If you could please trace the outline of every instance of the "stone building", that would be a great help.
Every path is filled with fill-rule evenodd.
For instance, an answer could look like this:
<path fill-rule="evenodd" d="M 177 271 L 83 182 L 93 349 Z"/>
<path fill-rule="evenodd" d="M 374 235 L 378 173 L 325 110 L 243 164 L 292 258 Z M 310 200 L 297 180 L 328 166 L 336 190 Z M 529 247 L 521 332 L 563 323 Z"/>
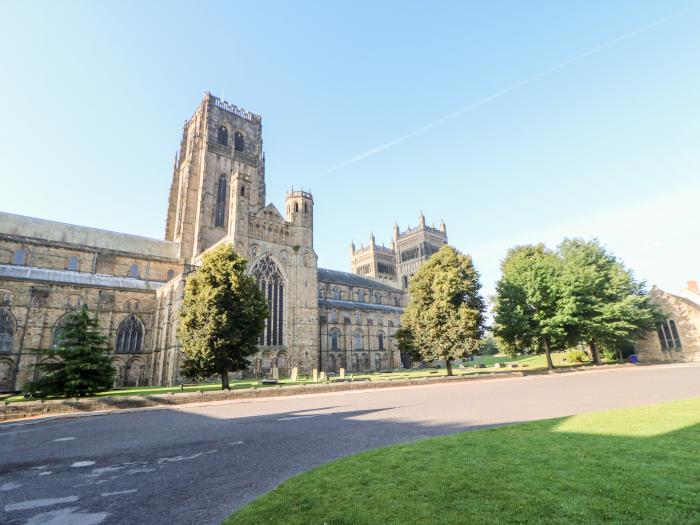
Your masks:
<path fill-rule="evenodd" d="M 275 365 L 282 375 L 294 367 L 308 373 L 313 367 L 330 372 L 343 367 L 352 372 L 401 366 L 394 339 L 405 300 L 407 280 L 419 264 L 446 242 L 445 225 L 438 229 L 426 227 L 422 214 L 419 227 L 400 234 L 395 228 L 393 255 L 385 257 L 377 249 L 366 272 L 353 252 L 353 273 L 319 269 L 313 245 L 314 199 L 308 191 L 289 191 L 282 212 L 267 200 L 261 117 L 206 93 L 202 102 L 184 126 L 180 148 L 174 164 L 166 220 L 164 241 L 0 212 L 0 391 L 16 390 L 37 377 L 38 350 L 55 344 L 65 313 L 85 303 L 96 318 L 113 351 L 112 359 L 118 371 L 116 385 L 171 385 L 180 381 L 177 324 L 186 275 L 201 265 L 203 253 L 220 243 L 229 243 L 249 260 L 249 270 L 266 294 L 271 313 L 260 339 L 259 351 L 251 360 L 250 374 L 266 375 Z"/>
<path fill-rule="evenodd" d="M 687 287 L 678 294 L 673 294 L 654 287 L 650 293 L 651 299 L 667 315 L 667 319 L 657 327 L 657 331 L 648 335 L 635 343 L 635 351 L 641 362 L 677 362 L 700 361 L 700 292 L 697 281 L 689 281 Z"/>

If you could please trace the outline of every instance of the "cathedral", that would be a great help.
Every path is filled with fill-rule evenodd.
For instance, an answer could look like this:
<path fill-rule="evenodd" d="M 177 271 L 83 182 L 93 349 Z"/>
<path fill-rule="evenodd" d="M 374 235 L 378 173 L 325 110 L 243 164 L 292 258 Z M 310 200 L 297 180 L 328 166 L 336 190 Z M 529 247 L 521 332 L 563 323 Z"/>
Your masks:
<path fill-rule="evenodd" d="M 186 277 L 201 265 L 204 253 L 220 243 L 229 243 L 249 261 L 248 271 L 257 279 L 271 308 L 257 353 L 251 357 L 248 374 L 264 378 L 274 367 L 284 376 L 294 367 L 307 373 L 314 369 L 332 372 L 339 370 L 360 371 L 396 368 L 403 364 L 394 337 L 406 299 L 409 278 L 425 260 L 448 241 L 444 222 L 437 228 L 427 225 L 421 212 L 418 226 L 402 231 L 395 225 L 391 247 L 377 245 L 372 234 L 368 246 L 351 246 L 351 273 L 319 268 L 313 244 L 314 224 L 314 199 L 308 191 L 289 191 L 281 210 L 267 201 L 261 117 L 207 93 L 185 126 L 170 185 L 164 241 L 0 212 L 0 391 L 18 391 L 40 373 L 35 365 L 43 358 L 36 350 L 55 346 L 66 313 L 85 304 L 108 339 L 117 376 L 115 386 L 172 385 L 181 381 L 177 323 Z"/>

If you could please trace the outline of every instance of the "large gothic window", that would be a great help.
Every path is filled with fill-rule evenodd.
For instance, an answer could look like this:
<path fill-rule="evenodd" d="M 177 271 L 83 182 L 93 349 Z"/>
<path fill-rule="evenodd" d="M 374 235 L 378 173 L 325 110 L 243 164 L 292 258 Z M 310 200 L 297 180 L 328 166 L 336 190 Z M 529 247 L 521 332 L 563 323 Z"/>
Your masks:
<path fill-rule="evenodd" d="M 136 353 L 141 351 L 144 335 L 144 330 L 142 324 L 134 314 L 130 315 L 120 323 L 117 333 L 116 352 L 121 353 Z"/>
<path fill-rule="evenodd" d="M 362 350 L 363 348 L 363 337 L 362 332 L 358 331 L 356 331 L 353 336 L 354 342 L 354 349 L 357 350 Z"/>
<path fill-rule="evenodd" d="M 227 128 L 225 126 L 221 126 L 218 130 L 217 138 L 219 144 L 224 146 L 228 146 L 229 140 L 229 136 Z"/>
<path fill-rule="evenodd" d="M 234 147 L 236 151 L 240 151 L 240 152 L 244 151 L 245 145 L 245 143 L 243 135 L 240 131 L 237 131 L 234 136 Z"/>
<path fill-rule="evenodd" d="M 12 314 L 4 308 L 0 308 L 0 352 L 10 352 L 12 349 L 12 343 L 15 330 L 15 320 Z"/>
<path fill-rule="evenodd" d="M 330 333 L 331 345 L 331 350 L 336 352 L 339 348 L 339 334 L 337 331 L 333 331 Z"/>
<path fill-rule="evenodd" d="M 227 196 L 227 182 L 225 176 L 221 175 L 219 179 L 217 190 L 217 197 L 215 211 L 215 227 L 224 227 Z"/>
<path fill-rule="evenodd" d="M 273 260 L 268 255 L 259 261 L 252 270 L 252 272 L 266 298 L 270 312 L 265 324 L 264 330 L 260 337 L 260 345 L 283 345 L 284 295 L 284 281 L 281 272 Z"/>

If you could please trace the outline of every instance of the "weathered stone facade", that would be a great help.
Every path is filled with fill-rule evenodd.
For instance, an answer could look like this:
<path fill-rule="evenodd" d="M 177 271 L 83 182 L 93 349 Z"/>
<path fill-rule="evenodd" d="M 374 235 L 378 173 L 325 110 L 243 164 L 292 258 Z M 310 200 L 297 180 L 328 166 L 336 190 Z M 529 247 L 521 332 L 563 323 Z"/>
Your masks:
<path fill-rule="evenodd" d="M 257 354 L 251 361 L 251 374 L 266 375 L 275 365 L 283 375 L 295 366 L 307 373 L 315 368 L 329 372 L 343 367 L 355 371 L 401 366 L 393 336 L 405 301 L 405 291 L 398 276 L 410 275 L 416 264 L 405 270 L 398 258 L 399 271 L 390 280 L 375 272 L 369 276 L 319 269 L 313 245 L 313 195 L 302 190 L 287 193 L 283 216 L 273 204 L 267 204 L 261 118 L 206 93 L 194 115 L 185 123 L 181 145 L 174 166 L 166 220 L 165 241 L 20 216 L 0 212 L 0 390 L 17 390 L 36 377 L 37 350 L 53 345 L 65 313 L 85 303 L 94 315 L 112 347 L 118 385 L 171 385 L 180 381 L 177 324 L 186 275 L 200 266 L 204 252 L 220 243 L 229 243 L 249 260 L 249 269 L 263 287 L 272 311 Z M 418 263 L 446 242 L 445 229 L 426 228 L 422 218 L 420 227 L 394 237 L 395 249 L 410 241 L 420 243 Z"/>
<path fill-rule="evenodd" d="M 655 287 L 650 292 L 651 299 L 667 316 L 667 320 L 659 325 L 656 332 L 648 334 L 643 338 L 635 343 L 635 351 L 641 362 L 677 362 L 700 361 L 700 292 L 696 281 L 690 281 L 687 288 L 679 294 L 672 294 Z"/>

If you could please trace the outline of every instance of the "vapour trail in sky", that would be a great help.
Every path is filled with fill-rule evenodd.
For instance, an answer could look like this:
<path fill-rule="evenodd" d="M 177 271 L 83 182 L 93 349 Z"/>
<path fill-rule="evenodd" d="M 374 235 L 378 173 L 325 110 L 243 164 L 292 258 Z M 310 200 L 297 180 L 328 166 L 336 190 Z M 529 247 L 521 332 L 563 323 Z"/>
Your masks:
<path fill-rule="evenodd" d="M 430 130 L 465 113 L 514 91 L 534 81 L 563 69 L 579 61 L 634 37 L 648 30 L 667 22 L 688 10 L 690 6 L 655 20 L 638 28 L 592 48 L 553 66 L 530 76 L 494 93 L 484 97 L 474 102 L 410 132 L 404 135 L 367 151 L 329 168 L 323 171 L 324 175 L 351 165 L 382 152 L 392 147 Z"/>

